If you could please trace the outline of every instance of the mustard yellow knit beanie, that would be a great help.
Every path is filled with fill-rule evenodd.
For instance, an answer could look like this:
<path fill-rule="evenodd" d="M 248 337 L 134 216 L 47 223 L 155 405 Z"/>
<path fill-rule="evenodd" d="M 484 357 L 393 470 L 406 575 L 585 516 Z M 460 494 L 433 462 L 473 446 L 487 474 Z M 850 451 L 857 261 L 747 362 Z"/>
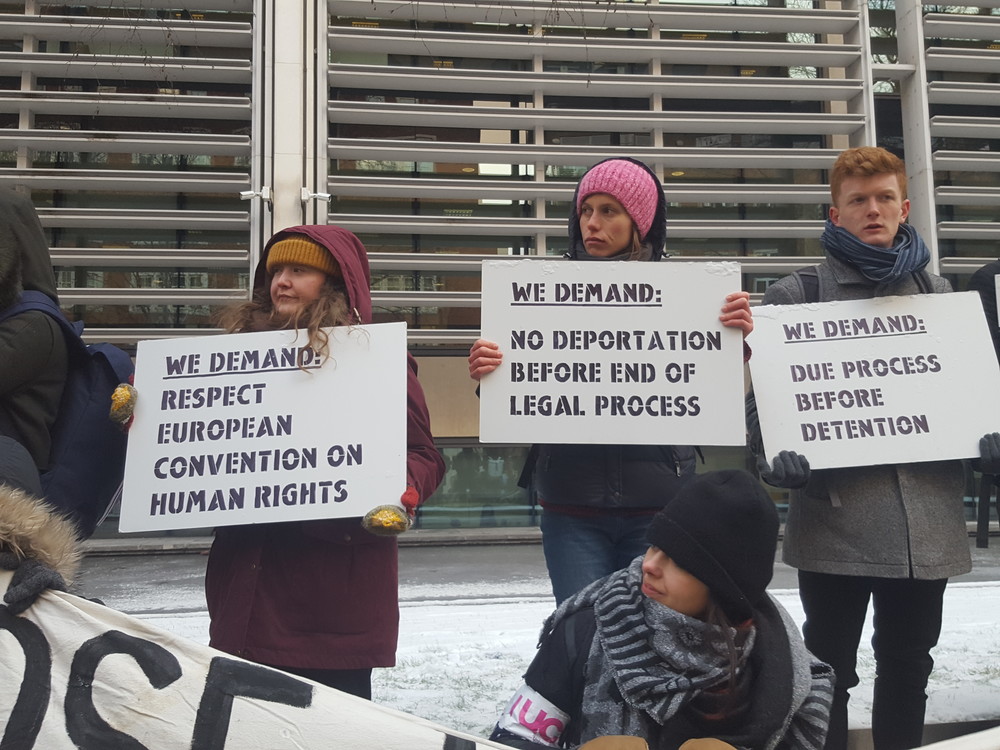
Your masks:
<path fill-rule="evenodd" d="M 334 277 L 340 277 L 341 273 L 338 265 L 329 250 L 303 235 L 295 235 L 273 243 L 267 256 L 266 269 L 269 275 L 277 265 L 299 265 L 316 269 Z"/>

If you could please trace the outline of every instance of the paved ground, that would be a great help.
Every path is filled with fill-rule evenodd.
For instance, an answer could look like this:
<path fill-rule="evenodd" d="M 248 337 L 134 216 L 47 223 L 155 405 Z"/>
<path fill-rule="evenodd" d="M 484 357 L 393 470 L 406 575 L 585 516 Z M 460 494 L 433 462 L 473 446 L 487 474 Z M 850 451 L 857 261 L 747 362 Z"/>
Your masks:
<path fill-rule="evenodd" d="M 415 532 L 400 550 L 400 599 L 418 606 L 436 601 L 517 597 L 521 600 L 552 601 L 537 531 L 513 532 L 499 530 L 466 532 L 463 539 L 451 531 L 438 538 L 432 533 Z M 203 584 L 209 538 L 167 537 L 154 540 L 132 539 L 91 540 L 75 593 L 100 599 L 120 611 L 138 615 L 197 617 L 205 615 Z M 955 581 L 1000 581 L 1000 537 L 994 537 L 986 550 L 977 549 L 973 538 L 969 538 L 975 569 Z M 931 725 L 925 731 L 926 742 L 984 729 L 993 723 Z M 775 589 L 791 589 L 797 587 L 795 572 L 778 561 L 771 587 Z M 851 731 L 850 750 L 872 750 L 870 734 L 865 728 Z M 467 543 L 440 545 L 441 541 L 453 542 L 459 540 Z"/>
<path fill-rule="evenodd" d="M 76 591 L 82 595 L 99 598 L 117 609 L 129 612 L 190 612 L 204 609 L 203 583 L 208 539 L 168 538 L 146 543 L 145 551 L 135 549 L 136 540 L 125 540 L 129 547 L 116 547 L 110 543 L 96 545 L 101 554 L 89 554 L 85 560 Z M 456 598 L 474 595 L 478 598 L 504 597 L 516 593 L 547 591 L 547 579 L 541 547 L 538 543 L 496 543 L 496 537 L 482 536 L 477 543 L 442 546 L 424 543 L 417 546 L 402 546 L 400 550 L 400 588 L 403 599 L 428 596 L 427 585 L 436 584 Z M 958 581 L 1000 581 L 1000 538 L 993 537 L 988 549 L 978 550 L 970 537 L 974 566 L 972 573 L 952 579 Z M 771 588 L 797 588 L 794 571 L 778 561 Z M 171 554 L 163 553 L 164 542 L 169 545 Z"/>

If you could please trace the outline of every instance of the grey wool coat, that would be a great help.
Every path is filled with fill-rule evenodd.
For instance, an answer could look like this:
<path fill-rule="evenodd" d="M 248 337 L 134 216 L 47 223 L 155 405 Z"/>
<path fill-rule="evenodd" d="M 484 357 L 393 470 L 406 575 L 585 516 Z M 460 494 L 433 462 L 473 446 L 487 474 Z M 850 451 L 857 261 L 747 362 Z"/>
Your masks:
<path fill-rule="evenodd" d="M 891 578 L 942 579 L 970 571 L 971 563 L 963 506 L 964 472 L 961 460 L 814 470 L 806 487 L 792 491 L 783 544 L 783 558 L 786 563 L 801 570 L 831 574 Z M 889 284 L 874 284 L 853 267 L 829 256 L 818 268 L 819 301 L 854 300 L 885 296 L 916 294 L 922 291 L 911 275 Z M 770 287 L 764 295 L 763 304 L 794 304 L 804 302 L 801 286 L 793 276 L 787 276 Z M 935 294 L 952 291 L 946 279 L 928 273 Z M 755 432 L 754 419 L 749 419 L 751 445 L 759 445 L 759 431 Z M 756 413 L 752 393 L 748 400 L 748 415 Z"/>

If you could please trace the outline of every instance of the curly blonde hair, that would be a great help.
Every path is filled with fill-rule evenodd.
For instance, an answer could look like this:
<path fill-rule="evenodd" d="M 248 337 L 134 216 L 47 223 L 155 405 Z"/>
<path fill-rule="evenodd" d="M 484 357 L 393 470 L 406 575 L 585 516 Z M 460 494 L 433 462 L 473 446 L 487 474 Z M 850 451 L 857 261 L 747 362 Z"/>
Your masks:
<path fill-rule="evenodd" d="M 350 325 L 360 323 L 356 316 L 356 312 L 350 308 L 344 284 L 328 275 L 317 299 L 299 308 L 291 315 L 283 315 L 273 308 L 270 293 L 270 275 L 267 275 L 267 282 L 255 291 L 250 301 L 228 306 L 220 311 L 216 317 L 217 324 L 229 333 L 277 330 L 306 329 L 309 346 L 324 358 L 329 356 L 329 337 L 324 328 L 341 325 Z"/>

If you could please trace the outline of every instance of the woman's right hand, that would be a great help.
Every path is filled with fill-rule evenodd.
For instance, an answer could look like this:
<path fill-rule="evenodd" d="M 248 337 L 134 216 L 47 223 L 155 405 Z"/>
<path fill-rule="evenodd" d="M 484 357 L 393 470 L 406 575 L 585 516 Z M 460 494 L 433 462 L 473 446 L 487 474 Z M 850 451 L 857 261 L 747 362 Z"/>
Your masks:
<path fill-rule="evenodd" d="M 469 365 L 469 373 L 471 378 L 478 381 L 484 376 L 494 371 L 502 362 L 502 355 L 496 343 L 483 339 L 477 339 L 471 348 L 468 359 Z"/>

